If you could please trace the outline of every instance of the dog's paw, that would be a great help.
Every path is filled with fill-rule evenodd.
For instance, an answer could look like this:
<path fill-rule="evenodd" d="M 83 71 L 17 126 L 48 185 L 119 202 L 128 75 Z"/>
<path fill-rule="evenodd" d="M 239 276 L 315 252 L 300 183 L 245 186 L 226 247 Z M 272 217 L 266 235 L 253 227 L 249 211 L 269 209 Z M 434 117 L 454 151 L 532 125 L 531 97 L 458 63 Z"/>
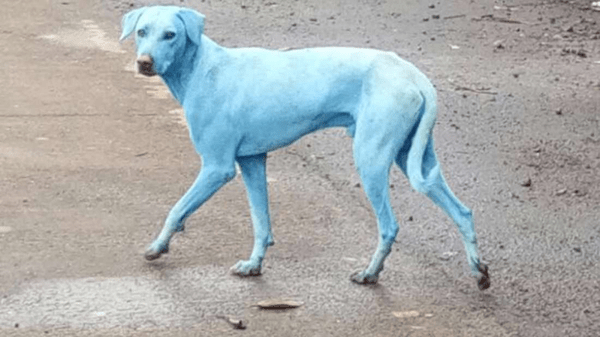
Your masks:
<path fill-rule="evenodd" d="M 145 259 L 149 261 L 151 261 L 157 259 L 163 254 L 165 254 L 169 252 L 169 250 L 168 246 L 165 246 L 161 248 L 155 248 L 151 246 L 151 247 L 148 248 L 144 254 Z"/>
<path fill-rule="evenodd" d="M 478 263 L 477 265 L 478 271 L 482 274 L 478 277 L 477 281 L 479 290 L 483 291 L 489 288 L 491 284 L 490 277 L 488 271 L 488 266 L 482 263 Z"/>
<path fill-rule="evenodd" d="M 350 277 L 351 281 L 358 284 L 368 285 L 371 284 L 376 284 L 378 281 L 378 275 L 373 275 L 369 274 L 365 271 L 358 271 L 353 273 Z"/>
<path fill-rule="evenodd" d="M 240 261 L 234 265 L 230 270 L 231 274 L 243 277 L 252 276 L 257 276 L 261 274 L 261 265 L 255 263 L 251 261 Z"/>

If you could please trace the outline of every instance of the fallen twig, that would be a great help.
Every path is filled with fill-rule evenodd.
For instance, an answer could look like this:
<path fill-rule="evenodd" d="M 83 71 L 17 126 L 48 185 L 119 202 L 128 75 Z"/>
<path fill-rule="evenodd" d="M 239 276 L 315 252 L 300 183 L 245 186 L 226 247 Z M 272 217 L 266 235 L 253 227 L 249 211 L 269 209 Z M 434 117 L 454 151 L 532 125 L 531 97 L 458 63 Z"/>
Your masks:
<path fill-rule="evenodd" d="M 472 18 L 473 21 L 482 21 L 487 20 L 499 22 L 503 23 L 518 24 L 522 24 L 531 25 L 530 23 L 522 21 L 510 19 L 502 17 L 496 17 L 492 14 L 486 14 L 488 15 L 483 15 L 479 18 Z"/>
<path fill-rule="evenodd" d="M 290 300 L 280 300 L 277 299 L 273 300 L 267 300 L 256 303 L 258 304 L 252 305 L 263 309 L 272 310 L 291 309 L 299 307 L 303 305 L 303 303 L 301 302 Z"/>
<path fill-rule="evenodd" d="M 465 14 L 459 14 L 461 15 L 456 15 L 444 17 L 443 19 L 448 20 L 448 19 L 452 19 L 464 17 L 467 15 Z"/>
<path fill-rule="evenodd" d="M 454 88 L 457 91 L 468 91 L 483 94 L 495 95 L 498 93 L 496 92 L 492 92 L 487 90 L 489 89 L 475 89 L 467 87 L 462 86 L 458 86 Z"/>

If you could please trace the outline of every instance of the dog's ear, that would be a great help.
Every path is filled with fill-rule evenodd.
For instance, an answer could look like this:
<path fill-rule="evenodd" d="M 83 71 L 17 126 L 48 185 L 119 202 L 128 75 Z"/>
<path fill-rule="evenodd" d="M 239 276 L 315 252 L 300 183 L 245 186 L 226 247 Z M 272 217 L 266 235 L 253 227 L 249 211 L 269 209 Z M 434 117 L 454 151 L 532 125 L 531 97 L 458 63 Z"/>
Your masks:
<path fill-rule="evenodd" d="M 204 15 L 190 9 L 181 9 L 177 14 L 179 18 L 183 21 L 186 31 L 188 37 L 191 41 L 197 45 L 200 45 L 201 37 L 204 27 Z"/>
<path fill-rule="evenodd" d="M 119 40 L 122 41 L 125 39 L 133 32 L 140 17 L 146 9 L 146 7 L 142 7 L 129 12 L 123 16 L 122 23 L 122 34 Z"/>

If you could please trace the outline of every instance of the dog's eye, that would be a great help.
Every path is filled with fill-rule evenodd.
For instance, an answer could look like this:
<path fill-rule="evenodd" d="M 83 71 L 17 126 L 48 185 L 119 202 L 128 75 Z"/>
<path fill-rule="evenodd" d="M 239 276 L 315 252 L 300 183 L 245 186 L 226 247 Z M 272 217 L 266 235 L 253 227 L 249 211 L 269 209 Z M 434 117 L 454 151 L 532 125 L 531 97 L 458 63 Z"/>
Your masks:
<path fill-rule="evenodd" d="M 145 31 L 142 29 L 141 29 L 137 31 L 137 35 L 140 37 L 144 37 L 145 35 Z"/>
<path fill-rule="evenodd" d="M 173 39 L 175 37 L 175 33 L 173 32 L 166 32 L 164 35 L 164 39 L 167 40 Z"/>

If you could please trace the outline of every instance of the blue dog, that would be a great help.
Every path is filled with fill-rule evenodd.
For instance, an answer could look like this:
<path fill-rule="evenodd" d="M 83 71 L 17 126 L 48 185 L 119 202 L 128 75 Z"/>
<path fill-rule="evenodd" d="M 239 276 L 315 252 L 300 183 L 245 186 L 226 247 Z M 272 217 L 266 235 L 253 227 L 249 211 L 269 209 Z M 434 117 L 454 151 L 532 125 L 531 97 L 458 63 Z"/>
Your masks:
<path fill-rule="evenodd" d="M 353 139 L 354 161 L 377 219 L 379 231 L 379 244 L 366 270 L 352 274 L 351 280 L 360 284 L 376 284 L 399 228 L 389 201 L 388 178 L 391 165 L 395 162 L 405 174 L 414 188 L 427 196 L 453 219 L 462 235 L 468 262 L 481 290 L 489 288 L 490 280 L 486 266 L 480 262 L 471 211 L 456 198 L 445 182 L 433 146 L 432 131 L 436 117 L 436 91 L 428 79 L 414 66 L 393 53 L 367 49 L 333 47 L 280 51 L 251 48 L 230 49 L 218 45 L 203 34 L 204 16 L 191 9 L 161 6 L 138 8 L 123 16 L 121 41 L 135 32 L 138 72 L 147 76 L 159 75 L 184 109 L 192 142 L 202 159 L 202 169 L 191 187 L 171 210 L 161 232 L 145 253 L 146 260 L 153 260 L 168 252 L 170 239 L 175 233 L 184 229 L 184 221 L 236 174 L 235 163 L 239 164 L 247 191 L 254 231 L 254 246 L 249 260 L 237 262 L 230 271 L 241 276 L 259 275 L 267 247 L 273 244 L 268 206 L 266 174 L 266 157 L 268 152 L 288 145 L 305 135 L 317 130 L 330 127 L 345 127 Z"/>

